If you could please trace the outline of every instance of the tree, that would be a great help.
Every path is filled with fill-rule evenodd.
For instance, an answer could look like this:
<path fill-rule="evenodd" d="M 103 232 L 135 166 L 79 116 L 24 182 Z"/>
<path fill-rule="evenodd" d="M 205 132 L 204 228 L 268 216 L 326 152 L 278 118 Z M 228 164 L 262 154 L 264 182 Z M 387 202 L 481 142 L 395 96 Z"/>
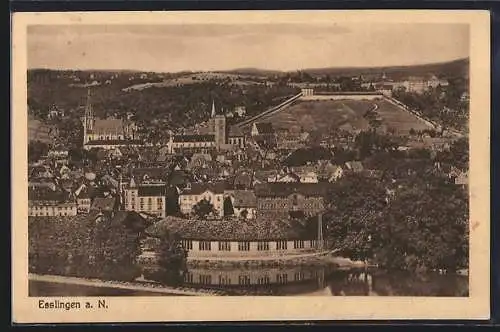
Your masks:
<path fill-rule="evenodd" d="M 329 207 L 325 217 L 327 228 L 325 233 L 334 247 L 347 257 L 354 259 L 372 259 L 382 267 L 390 269 L 397 269 L 415 271 L 431 269 L 444 269 L 452 271 L 468 266 L 468 192 L 440 177 L 429 175 L 423 177 L 416 174 L 399 181 L 394 186 L 358 176 L 347 176 L 338 182 L 339 186 L 332 189 L 328 196 Z"/>
<path fill-rule="evenodd" d="M 469 140 L 465 137 L 461 138 L 451 144 L 450 151 L 452 159 L 455 165 L 462 170 L 465 170 L 469 168 Z"/>
<path fill-rule="evenodd" d="M 357 175 L 352 175 L 341 178 L 328 194 L 326 198 L 328 206 L 328 210 L 324 217 L 326 228 L 325 234 L 333 245 L 335 249 L 339 249 L 340 253 L 350 258 L 363 260 L 373 258 L 374 252 L 374 245 L 376 241 L 379 214 L 385 207 L 386 203 L 385 199 L 386 195 L 385 189 L 378 181 Z"/>
<path fill-rule="evenodd" d="M 165 230 L 160 235 L 160 241 L 156 251 L 158 259 L 158 270 L 153 274 L 153 278 L 160 281 L 175 285 L 182 283 L 182 272 L 186 269 L 187 251 L 182 245 L 178 236 Z"/>
<path fill-rule="evenodd" d="M 430 181 L 416 178 L 399 191 L 389 206 L 379 226 L 380 242 L 377 249 L 377 261 L 389 268 L 394 268 L 414 270 L 419 269 L 446 269 L 450 271 L 454 271 L 459 268 L 468 266 L 468 198 L 466 192 L 453 184 L 447 184 L 438 178 Z"/>
<path fill-rule="evenodd" d="M 204 219 L 209 215 L 211 214 L 215 214 L 216 212 L 213 205 L 209 200 L 203 199 L 193 206 L 193 211 L 199 218 Z"/>
<path fill-rule="evenodd" d="M 175 216 L 180 214 L 180 208 L 178 199 L 179 195 L 176 187 L 171 185 L 167 188 L 166 199 L 166 205 L 165 207 L 167 215 L 171 215 Z"/>
<path fill-rule="evenodd" d="M 234 214 L 234 210 L 232 202 L 229 196 L 224 199 L 223 210 L 224 208 L 224 216 L 229 216 Z"/>

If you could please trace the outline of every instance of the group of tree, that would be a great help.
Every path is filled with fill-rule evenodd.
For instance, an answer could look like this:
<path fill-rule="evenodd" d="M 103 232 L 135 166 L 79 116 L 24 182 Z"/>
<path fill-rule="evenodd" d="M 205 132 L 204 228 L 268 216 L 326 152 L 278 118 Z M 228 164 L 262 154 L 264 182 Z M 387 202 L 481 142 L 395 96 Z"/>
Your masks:
<path fill-rule="evenodd" d="M 183 281 L 183 275 L 186 270 L 187 251 L 183 246 L 177 234 L 170 232 L 166 229 L 163 229 L 160 233 L 156 235 L 158 240 L 158 246 L 154 249 L 157 256 L 157 264 L 153 267 L 146 268 L 144 274 L 146 278 L 164 283 L 173 286 L 179 286 Z"/>
<path fill-rule="evenodd" d="M 56 218 L 45 218 L 40 221 L 37 217 L 29 219 L 28 231 L 29 239 L 29 273 L 73 276 L 87 278 L 97 278 L 106 280 L 133 281 L 143 273 L 150 278 L 170 284 L 178 284 L 182 279 L 182 273 L 185 269 L 187 253 L 182 246 L 178 237 L 165 229 L 155 236 L 159 243 L 154 249 L 157 255 L 157 263 L 152 266 L 142 264 L 138 259 L 141 252 L 141 241 L 146 236 L 145 227 L 149 224 L 119 222 L 107 213 L 101 217 L 95 218 L 81 218 L 76 222 L 61 221 Z"/>
<path fill-rule="evenodd" d="M 406 177 L 403 181 L 380 181 L 356 175 L 350 175 L 341 179 L 328 195 L 329 209 L 325 216 L 326 226 L 325 233 L 333 247 L 340 250 L 341 254 L 354 259 L 375 261 L 382 268 L 418 271 L 433 269 L 445 269 L 451 272 L 468 266 L 468 196 L 466 190 L 440 177 L 429 175 L 425 177 L 417 176 Z"/>
<path fill-rule="evenodd" d="M 467 87 L 463 84 L 462 80 L 450 80 L 450 84 L 446 87 L 439 86 L 435 88 L 431 88 L 421 93 L 407 91 L 403 88 L 393 91 L 393 97 L 410 107 L 410 108 L 419 112 L 425 117 L 438 123 L 446 127 L 450 127 L 455 129 L 462 130 L 467 127 L 469 110 L 468 101 L 461 99 L 462 94 L 467 91 Z"/>
<path fill-rule="evenodd" d="M 131 281 L 140 275 L 140 269 L 137 263 L 137 258 L 140 253 L 139 234 L 127 228 L 124 224 L 117 222 L 110 216 L 105 214 L 102 218 L 83 218 L 77 222 L 62 222 L 56 218 L 43 218 L 46 220 L 37 220 L 37 217 L 29 219 L 29 270 L 33 273 L 64 275 L 93 278 Z"/>
<path fill-rule="evenodd" d="M 196 203 L 193 207 L 193 212 L 198 218 L 202 219 L 206 219 L 208 216 L 217 214 L 213 204 L 208 200 L 207 199 L 203 199 Z"/>

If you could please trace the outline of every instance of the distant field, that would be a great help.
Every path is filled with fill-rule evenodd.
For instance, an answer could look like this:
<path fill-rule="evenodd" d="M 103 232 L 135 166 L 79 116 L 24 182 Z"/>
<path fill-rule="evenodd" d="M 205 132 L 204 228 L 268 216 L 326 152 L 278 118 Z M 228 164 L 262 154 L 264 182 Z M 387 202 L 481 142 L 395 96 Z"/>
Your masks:
<path fill-rule="evenodd" d="M 146 88 L 155 87 L 169 87 L 181 85 L 186 85 L 202 83 L 213 79 L 218 80 L 229 79 L 234 84 L 243 85 L 247 85 L 258 84 L 256 81 L 252 81 L 251 77 L 243 75 L 238 75 L 221 73 L 211 72 L 205 73 L 197 73 L 189 74 L 176 78 L 166 80 L 162 82 L 149 82 L 133 85 L 124 89 L 124 91 L 133 90 L 141 90 Z"/>
<path fill-rule="evenodd" d="M 294 127 L 298 128 L 302 127 L 305 131 L 315 131 L 326 132 L 333 128 L 342 128 L 350 131 L 357 130 L 365 130 L 370 128 L 369 122 L 363 117 L 368 110 L 374 109 L 377 104 L 377 112 L 382 119 L 382 123 L 389 128 L 394 128 L 398 134 L 406 135 L 410 129 L 421 130 L 430 128 L 425 123 L 413 115 L 402 110 L 396 106 L 384 100 L 345 100 L 329 100 L 307 101 L 300 101 L 280 112 L 264 118 L 259 121 L 266 122 L 271 122 L 276 129 L 290 129 Z"/>

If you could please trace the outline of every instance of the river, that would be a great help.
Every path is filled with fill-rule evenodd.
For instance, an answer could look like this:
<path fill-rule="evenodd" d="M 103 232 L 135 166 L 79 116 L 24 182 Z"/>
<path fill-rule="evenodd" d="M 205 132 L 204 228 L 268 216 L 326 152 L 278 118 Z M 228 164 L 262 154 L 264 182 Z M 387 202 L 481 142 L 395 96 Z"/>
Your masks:
<path fill-rule="evenodd" d="M 286 268 L 256 268 L 252 269 L 210 268 L 193 268 L 182 275 L 181 280 L 176 286 L 195 289 L 223 291 L 227 295 L 263 295 L 286 296 L 422 296 L 461 297 L 468 296 L 468 277 L 456 275 L 441 275 L 437 273 L 417 274 L 401 272 L 391 272 L 376 270 L 353 269 L 345 270 L 310 267 L 288 267 Z M 170 294 L 101 287 L 86 286 L 30 280 L 29 285 L 29 296 L 167 296 Z"/>

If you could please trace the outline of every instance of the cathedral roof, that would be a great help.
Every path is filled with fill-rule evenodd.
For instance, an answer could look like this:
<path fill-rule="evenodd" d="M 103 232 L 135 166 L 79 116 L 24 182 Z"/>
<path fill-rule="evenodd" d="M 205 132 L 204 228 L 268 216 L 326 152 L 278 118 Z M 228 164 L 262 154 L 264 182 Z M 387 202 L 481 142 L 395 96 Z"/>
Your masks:
<path fill-rule="evenodd" d="M 124 131 L 124 130 L 126 126 L 123 120 L 121 119 L 115 119 L 110 118 L 106 119 L 96 119 L 93 125 L 93 131 L 96 132 L 115 132 Z"/>

